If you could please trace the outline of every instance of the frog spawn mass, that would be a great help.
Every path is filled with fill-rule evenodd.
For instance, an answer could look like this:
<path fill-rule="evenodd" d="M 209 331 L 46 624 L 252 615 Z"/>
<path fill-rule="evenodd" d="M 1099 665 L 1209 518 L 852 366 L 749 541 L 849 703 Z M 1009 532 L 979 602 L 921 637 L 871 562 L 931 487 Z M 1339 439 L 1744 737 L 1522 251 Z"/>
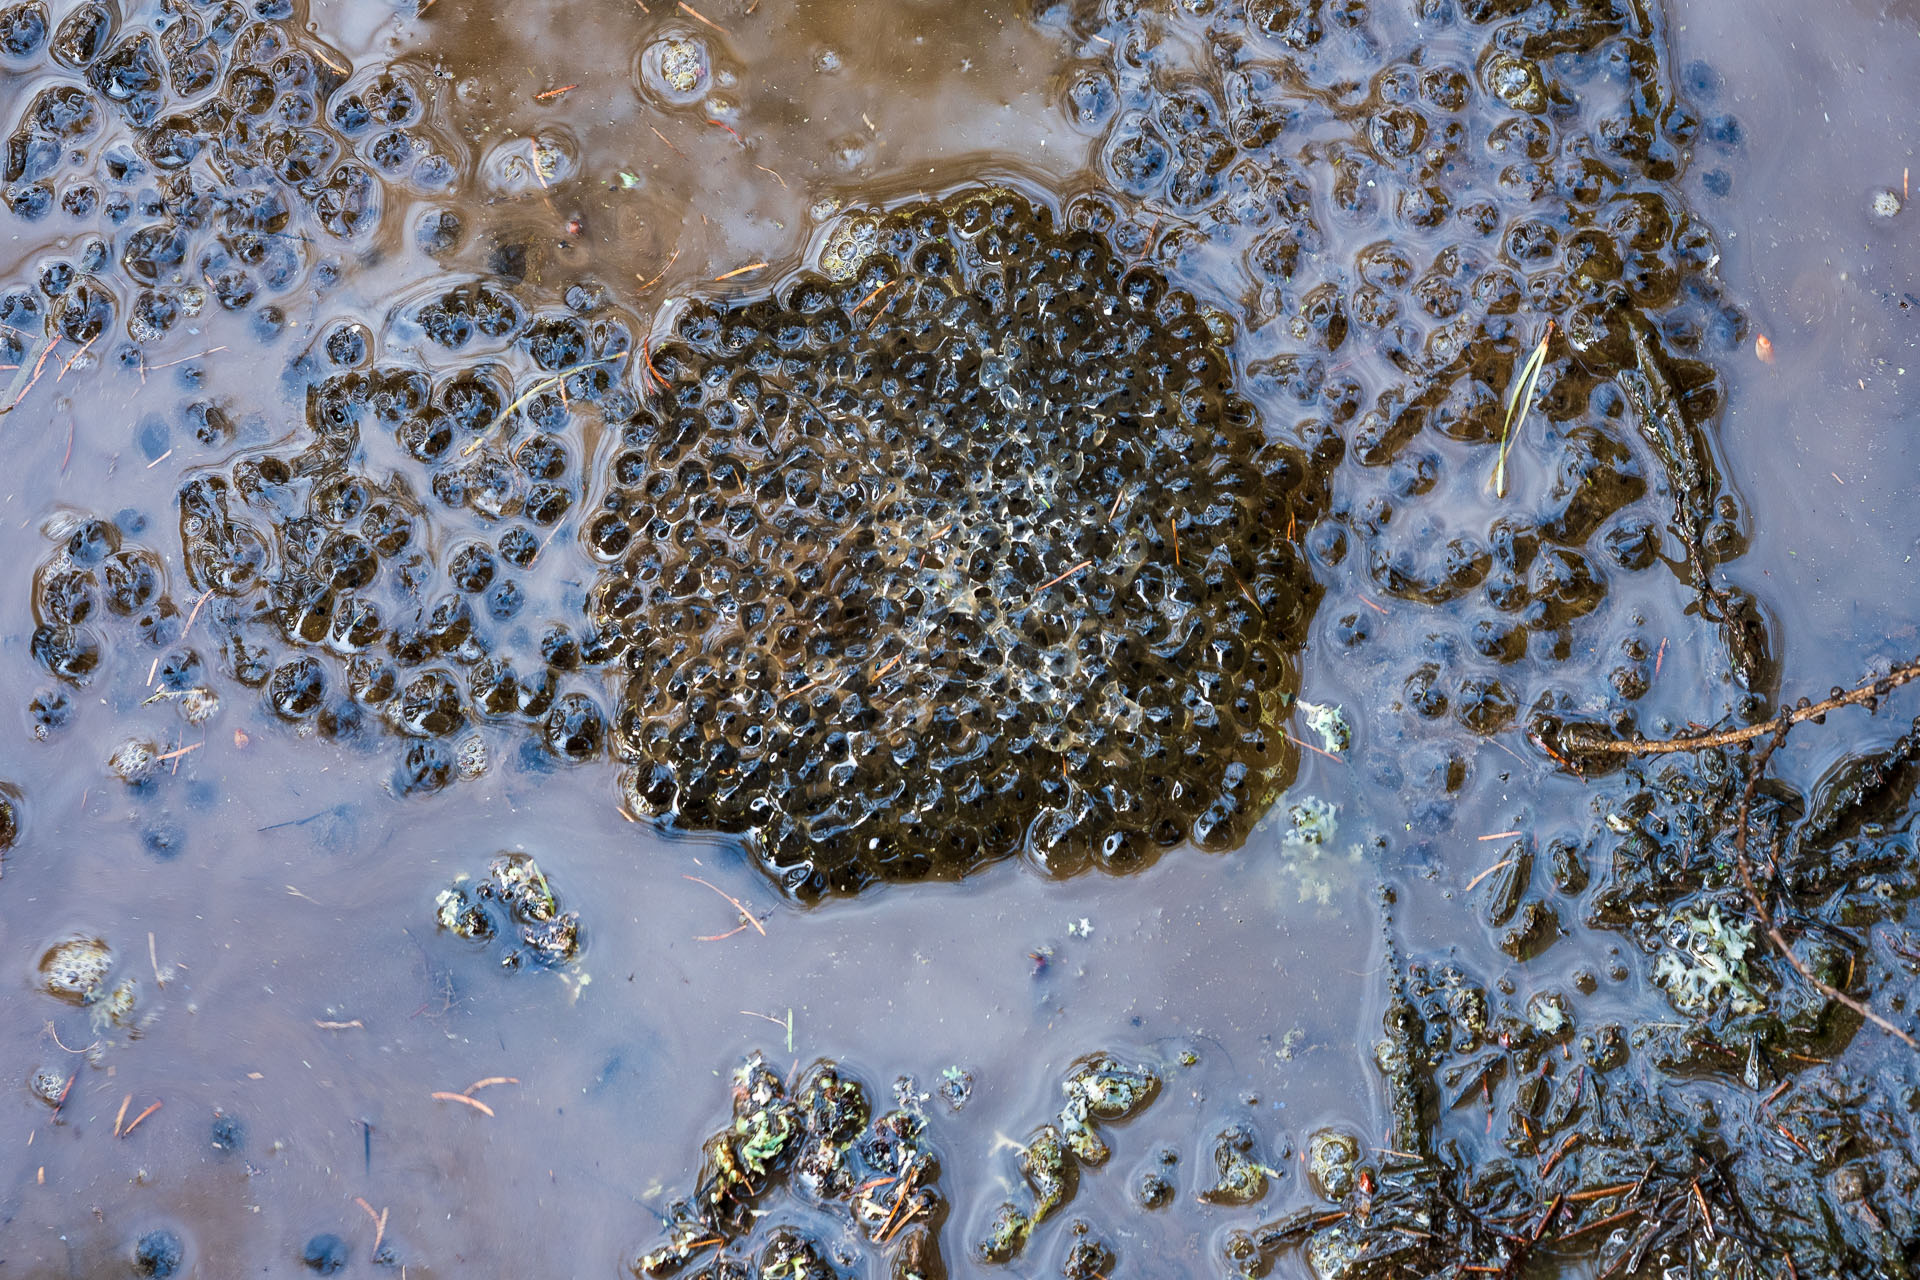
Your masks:
<path fill-rule="evenodd" d="M 1587 712 L 1622 713 L 1650 684 L 1655 647 L 1633 624 L 1649 586 L 1621 590 L 1632 574 L 1665 560 L 1719 628 L 1736 683 L 1758 690 L 1772 677 L 1752 604 L 1713 572 L 1741 548 L 1740 514 L 1721 485 L 1705 432 L 1720 410 L 1713 358 L 1737 346 L 1746 324 L 1715 278 L 1715 239 L 1675 186 L 1690 158 L 1737 144 L 1738 122 L 1696 112 L 1678 94 L 1656 8 L 1622 1 L 1428 0 L 1400 5 L 1243 0 L 1156 6 L 1064 0 L 1036 12 L 1077 40 L 1082 59 L 1063 78 L 1063 111 L 1090 139 L 1105 186 L 1068 211 L 1137 253 L 1221 281 L 1243 299 L 1249 384 L 1275 427 L 1333 473 L 1328 515 L 1307 540 L 1317 578 L 1346 603 L 1326 619 L 1331 642 L 1354 655 L 1383 708 L 1411 711 L 1402 733 L 1435 721 L 1490 735 L 1579 686 Z M 1548 353 L 1501 485 L 1494 484 L 1508 395 L 1543 337 Z M 1708 103 L 1717 89 L 1710 70 L 1689 68 L 1685 89 Z"/>
<path fill-rule="evenodd" d="M 691 304 L 649 363 L 655 393 L 625 431 L 584 539 L 606 565 L 590 604 L 597 631 L 621 638 L 626 682 L 616 719 L 630 806 L 688 828 L 744 832 L 766 868 L 797 896 L 854 891 L 873 880 L 956 874 L 1020 852 L 1048 872 L 1135 868 L 1183 839 L 1213 850 L 1237 846 L 1288 775 L 1293 760 L 1279 724 L 1294 678 L 1290 660 L 1313 597 L 1289 536 L 1301 455 L 1267 443 L 1205 316 L 1153 270 L 1124 263 L 1098 235 L 1056 229 L 1049 213 L 1009 193 L 994 192 L 841 222 L 824 255 L 832 275 L 803 274 L 772 298 Z"/>

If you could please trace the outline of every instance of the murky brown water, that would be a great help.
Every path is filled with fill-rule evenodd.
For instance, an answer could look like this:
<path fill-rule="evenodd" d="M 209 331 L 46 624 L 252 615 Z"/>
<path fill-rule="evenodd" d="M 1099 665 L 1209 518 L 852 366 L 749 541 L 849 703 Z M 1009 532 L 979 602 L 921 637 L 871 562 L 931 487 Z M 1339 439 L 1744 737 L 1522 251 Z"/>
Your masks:
<path fill-rule="evenodd" d="M 395 798 L 391 744 L 339 745 L 228 680 L 217 716 L 191 726 L 170 702 L 147 706 L 150 649 L 115 639 L 65 727 L 39 742 L 28 704 L 58 684 L 31 660 L 29 603 L 49 521 L 96 511 L 163 558 L 179 614 L 193 609 L 177 533 L 179 484 L 250 451 L 300 449 L 309 366 L 289 367 L 344 322 L 363 322 L 386 357 L 426 351 L 407 308 L 473 277 L 506 278 L 550 306 L 574 280 L 597 278 L 640 331 L 689 292 L 755 294 L 817 252 L 833 211 L 999 180 L 1055 207 L 1107 185 L 1093 137 L 1061 105 L 1074 71 L 1104 59 L 1094 27 L 959 4 L 581 3 L 484 9 L 438 0 L 418 14 L 336 5 L 298 18 L 357 89 L 391 65 L 423 95 L 412 170 L 391 182 L 375 229 L 341 242 L 309 230 L 285 286 L 232 313 L 208 303 L 123 363 L 118 334 L 56 346 L 29 390 L 38 344 L 11 373 L 0 498 L 0 704 L 15 709 L 0 776 L 23 793 L 24 830 L 0 881 L 9 1160 L 0 1171 L 0 1260 L 16 1276 L 122 1275 L 137 1237 L 173 1229 L 198 1276 L 294 1273 L 310 1237 L 337 1232 L 367 1269 L 377 1226 L 408 1275 L 621 1274 L 694 1179 L 698 1143 L 726 1117 L 726 1075 L 756 1047 L 782 1068 L 832 1056 L 882 1091 L 903 1074 L 928 1091 L 955 1065 L 977 1082 L 963 1111 L 929 1103 L 950 1209 L 944 1252 L 955 1275 L 982 1273 L 964 1244 L 1018 1176 L 1005 1146 L 1045 1117 L 1065 1064 L 1097 1047 L 1167 1065 L 1169 1087 L 1062 1216 L 1092 1221 L 1131 1275 L 1212 1275 L 1222 1232 L 1312 1201 L 1297 1154 L 1313 1129 L 1338 1122 L 1385 1146 L 1389 1119 L 1371 1054 L 1386 994 L 1375 881 L 1395 884 L 1403 948 L 1459 954 L 1526 993 L 1606 963 L 1617 938 L 1576 929 L 1538 962 L 1509 962 L 1465 900 L 1498 832 L 1576 829 L 1589 819 L 1584 787 L 1550 769 L 1512 727 L 1485 736 L 1403 706 L 1406 674 L 1427 652 L 1427 605 L 1366 600 L 1353 564 L 1336 571 L 1300 663 L 1301 697 L 1346 708 L 1355 743 L 1344 761 L 1305 751 L 1292 790 L 1342 807 L 1336 853 L 1304 865 L 1277 811 L 1232 855 L 1178 849 L 1139 874 L 1050 880 L 1011 860 L 958 883 L 900 884 L 807 910 L 791 906 L 731 842 L 664 836 L 624 816 L 611 768 L 520 767 L 516 734 L 489 728 L 490 769 L 433 795 Z M 1745 141 L 1692 162 L 1679 185 L 1719 237 L 1719 272 L 1751 328 L 1718 363 L 1726 405 L 1716 433 L 1750 549 L 1728 567 L 1771 616 L 1783 690 L 1817 692 L 1912 651 L 1916 277 L 1914 213 L 1874 217 L 1872 195 L 1905 185 L 1920 7 L 1675 1 L 1667 18 L 1675 68 L 1708 62 L 1702 113 L 1736 115 Z M 1548 684 L 1601 685 L 1624 635 L 1655 651 L 1639 723 L 1716 719 L 1737 696 L 1684 580 L 1660 569 L 1611 579 L 1605 605 L 1510 667 L 1522 709 Z M 576 969 L 503 971 L 493 950 L 435 929 L 434 895 L 505 848 L 533 853 L 587 937 Z M 1250 1120 L 1284 1177 L 1257 1208 L 1133 1209 L 1125 1184 L 1163 1146 L 1179 1152 L 1183 1191 L 1205 1185 L 1212 1133 Z M 1286 351 L 1281 322 L 1235 264 L 1254 233 L 1243 226 L 1167 263 L 1173 281 L 1237 316 L 1243 366 Z M 139 996 L 123 1026 L 44 992 L 40 957 L 71 934 L 103 937 Z M 1451 440 L 1422 535 L 1485 527 L 1504 509 L 1485 489 L 1486 443 Z M 88 219 L 0 220 L 9 285 L 83 255 Z M 1895 731 L 1858 717 L 1793 743 L 1799 778 Z M 130 736 L 172 751 L 148 786 L 130 790 L 104 764 Z M 663 41 L 697 41 L 698 79 L 682 106 L 661 93 Z M 1545 483 L 1561 436 L 1515 445 L 1515 488 Z M 8 63 L 5 118 L 64 73 Z M 1063 1220 L 1037 1234 L 1020 1273 L 1054 1272 L 1070 1236 Z M 1661 999 L 1636 974 L 1593 997 L 1596 1017 Z M 1296 413 L 1277 379 L 1247 385 L 1271 428 Z M 1378 617 L 1379 641 L 1358 657 L 1336 635 L 1345 615 Z M 535 610 L 578 604 L 586 582 L 534 579 Z M 195 437 L 188 406 L 213 401 L 235 426 L 226 437 Z M 1379 219 L 1334 228 L 1330 262 L 1382 234 Z M 444 211 L 459 218 L 457 242 L 428 251 L 419 228 Z M 41 1071 L 73 1081 L 57 1114 L 28 1087 Z M 476 1094 L 494 1114 L 431 1095 L 507 1076 Z M 69 166 L 82 173 L 111 147 L 111 127 Z M 256 312 L 281 306 L 285 329 L 263 343 Z M 1367 481 L 1335 481 L 1334 504 L 1360 505 Z M 1367 380 L 1391 375 L 1375 351 L 1351 357 Z M 1345 45 L 1325 75 L 1366 65 Z M 582 455 L 612 447 L 582 427 Z"/>

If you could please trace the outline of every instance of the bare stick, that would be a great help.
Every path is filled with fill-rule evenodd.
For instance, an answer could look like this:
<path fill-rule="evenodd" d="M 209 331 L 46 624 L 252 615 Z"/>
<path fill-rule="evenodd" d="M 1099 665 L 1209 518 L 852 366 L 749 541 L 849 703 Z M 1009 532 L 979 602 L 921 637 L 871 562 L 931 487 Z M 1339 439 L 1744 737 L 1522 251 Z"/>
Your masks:
<path fill-rule="evenodd" d="M 1560 745 L 1572 756 L 1613 755 L 1645 756 L 1710 749 L 1747 742 L 1821 716 L 1846 706 L 1873 702 L 1895 689 L 1920 677 L 1920 658 L 1891 670 L 1888 674 L 1820 702 L 1788 709 L 1768 721 L 1746 727 L 1658 740 L 1614 740 L 1592 741 L 1564 740 Z"/>

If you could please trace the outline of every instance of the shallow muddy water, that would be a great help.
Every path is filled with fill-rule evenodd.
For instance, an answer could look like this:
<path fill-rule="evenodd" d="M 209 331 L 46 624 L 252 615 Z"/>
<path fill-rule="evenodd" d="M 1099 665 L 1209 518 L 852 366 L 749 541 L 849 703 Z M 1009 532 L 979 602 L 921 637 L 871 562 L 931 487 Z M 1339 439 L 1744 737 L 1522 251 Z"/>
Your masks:
<path fill-rule="evenodd" d="M 1531 711 L 1610 719 L 1656 736 L 1852 684 L 1913 656 L 1919 265 L 1909 194 L 1920 6 L 1680 0 L 1622 7 L 1624 36 L 1530 53 L 1564 94 L 1549 113 L 1455 5 L 964 5 L 945 1 L 274 5 L 108 5 L 109 48 L 160 47 L 185 70 L 80 70 L 69 37 L 90 5 L 5 9 L 0 124 L 16 130 L 0 232 L 6 362 L 0 431 L 0 770 L 20 826 L 0 865 L 0 1275 L 93 1276 L 144 1274 L 297 1274 L 337 1236 L 351 1268 L 409 1275 L 628 1274 L 699 1180 L 702 1142 L 731 1122 L 731 1075 L 753 1051 L 790 1079 L 820 1058 L 925 1111 L 943 1206 L 929 1212 L 951 1275 L 1223 1276 L 1229 1234 L 1319 1204 L 1305 1156 L 1317 1130 L 1350 1131 L 1375 1158 L 1396 1145 L 1396 1113 L 1375 1054 L 1397 967 L 1454 963 L 1515 1005 L 1576 990 L 1581 1028 L 1661 1017 L 1669 998 L 1625 931 L 1587 927 L 1582 886 L 1552 885 L 1546 850 L 1604 808 L 1529 737 Z M 1107 300 L 1115 367 L 1171 349 L 1220 373 L 1207 414 L 1250 406 L 1268 450 L 1204 443 L 1085 462 L 1163 500 L 1135 536 L 1224 646 L 1273 654 L 1251 721 L 1292 741 L 1198 748 L 1186 764 L 1238 817 L 1152 790 L 1165 823 L 1135 822 L 1087 776 L 1160 777 L 1139 718 L 1088 760 L 1032 724 L 1107 677 L 1075 674 L 999 715 L 1010 782 L 938 809 L 956 829 L 1069 787 L 1081 824 L 1049 844 L 1033 829 L 963 878 L 913 881 L 876 853 L 877 883 L 772 878 L 774 782 L 729 810 L 686 764 L 697 696 L 641 661 L 684 613 L 607 601 L 642 577 L 643 551 L 592 543 L 593 516 L 672 467 L 668 404 L 708 410 L 692 367 L 741 372 L 686 316 L 739 317 L 795 280 L 833 277 L 843 217 L 976 193 L 991 183 L 1098 246 L 1089 260 L 1191 298 L 1149 324 Z M 1096 1050 L 1155 1069 L 1161 1089 L 1009 1267 L 972 1252 L 1001 1201 L 1028 1196 L 1015 1153 L 1055 1114 L 1070 1065 Z M 414 540 L 362 556 L 404 691 L 374 698 L 344 604 L 294 598 L 293 546 L 346 546 L 301 505 L 326 487 L 343 509 L 401 512 Z M 506 851 L 531 853 L 583 942 L 554 967 L 440 926 L 438 895 Z M 1054 497 L 992 508 L 971 551 L 1037 597 L 1120 549 L 1078 531 L 1074 489 L 1060 542 L 1023 561 L 991 529 L 1054 514 Z M 890 687 L 916 734 L 937 711 L 884 677 L 904 653 L 848 622 L 870 680 L 807 648 L 785 691 L 856 690 L 813 709 L 838 733 Z M 1697 130 L 1668 118 L 1595 194 L 1527 149 L 1611 129 L 1620 101 L 1688 100 Z M 1914 708 L 1898 693 L 1880 720 L 1851 709 L 1793 737 L 1774 770 L 1805 791 L 1838 760 L 1892 743 Z M 1707 444 L 1708 480 L 1680 486 L 1621 389 L 1664 367 Z M 1633 323 L 1580 330 L 1575 225 L 1630 241 Z M 838 314 L 851 365 L 946 276 L 918 260 Z M 886 1265 L 831 1207 L 776 1186 L 761 1207 L 825 1239 L 841 1275 L 882 1275 Z M 438 594 L 474 546 L 487 560 L 455 638 L 401 636 L 404 601 Z M 1502 395 L 1543 332 L 1558 346 L 1493 492 Z M 1214 1198 L 1216 1135 L 1242 1124 L 1273 1185 L 1247 1205 Z M 111 964 L 82 1000 L 49 991 L 45 957 L 70 938 L 104 942 Z M 1766 652 L 1750 665 L 1700 598 L 1729 584 L 1753 595 Z M 1470 1160 L 1503 1155 L 1488 1106 L 1446 1109 L 1435 1130 Z M 939 431 L 928 419 L 847 456 L 905 476 Z M 934 504 L 886 533 L 914 557 L 969 517 Z M 788 553 L 794 581 L 870 533 L 865 515 Z M 983 625 L 967 678 L 1039 662 Z M 1530 1261 L 1525 1275 L 1596 1274 L 1591 1237 Z M 1833 1047 L 1864 1077 L 1901 1052 L 1869 1028 Z M 1724 1066 L 1695 1076 L 1743 1117 L 1758 1091 Z M 1514 910 L 1489 910 L 1486 874 L 1523 861 Z M 636 760 L 670 777 L 662 821 L 643 812 Z M 444 706 L 404 685 L 422 665 L 459 672 Z M 887 751 L 880 783 L 931 787 L 911 752 Z M 551 660 L 550 624 L 619 655 Z M 1221 486 L 1211 514 L 1186 508 L 1183 463 Z M 833 406 L 868 389 L 767 372 Z M 631 728 L 650 688 L 682 737 Z M 1055 639 L 1108 625 L 1069 611 L 1031 624 Z M 1441 359 L 1455 316 L 1480 325 L 1473 354 Z M 481 694 L 479 636 L 513 672 Z M 1247 535 L 1220 507 L 1298 518 Z M 1143 1210 L 1138 1181 L 1165 1170 L 1172 1202 Z M 1346 743 L 1310 726 L 1312 704 L 1340 708 Z M 651 451 L 641 480 L 610 480 L 626 451 Z M 1297 593 L 1268 543 L 1300 546 Z M 976 318 L 989 359 L 1018 344 Z M 1875 989 L 1903 1008 L 1911 966 Z M 473 379 L 492 409 L 456 422 Z M 1100 1267 L 1069 1257 L 1088 1238 L 1112 1251 Z M 82 617 L 71 583 L 101 565 Z M 1630 220 L 1660 201 L 1666 233 Z M 1297 1250 L 1273 1274 L 1316 1274 Z"/>

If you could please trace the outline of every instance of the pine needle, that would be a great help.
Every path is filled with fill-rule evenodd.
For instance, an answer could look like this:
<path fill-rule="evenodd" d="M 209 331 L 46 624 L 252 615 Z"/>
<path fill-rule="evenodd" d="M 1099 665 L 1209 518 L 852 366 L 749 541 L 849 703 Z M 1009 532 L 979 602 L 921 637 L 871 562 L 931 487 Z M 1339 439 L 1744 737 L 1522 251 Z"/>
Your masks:
<path fill-rule="evenodd" d="M 483 446 L 494 427 L 506 422 L 525 405 L 543 393 L 563 386 L 566 378 L 574 373 L 612 363 L 625 358 L 630 352 L 623 350 L 601 358 L 570 366 L 536 382 L 525 392 L 504 408 L 462 452 L 463 458 L 477 451 Z"/>
<path fill-rule="evenodd" d="M 1546 357 L 1555 326 L 1549 319 L 1545 332 L 1510 388 L 1505 402 L 1505 415 L 1493 483 L 1495 497 L 1503 499 L 1506 495 L 1507 483 L 1506 470 L 1509 451 L 1518 426 L 1522 425 Z"/>

